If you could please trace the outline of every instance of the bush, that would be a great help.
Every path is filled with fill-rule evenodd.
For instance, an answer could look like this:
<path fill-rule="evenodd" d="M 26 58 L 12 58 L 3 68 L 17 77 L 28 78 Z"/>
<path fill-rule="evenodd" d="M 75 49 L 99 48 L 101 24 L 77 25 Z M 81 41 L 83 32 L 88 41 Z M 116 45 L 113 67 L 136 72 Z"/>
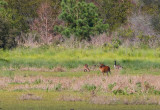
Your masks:
<path fill-rule="evenodd" d="M 60 91 L 62 87 L 62 84 L 58 83 L 60 84 L 58 84 L 54 87 L 56 91 Z"/>
<path fill-rule="evenodd" d="M 126 95 L 125 91 L 124 91 L 120 89 L 118 90 L 114 90 L 113 93 L 114 95 L 118 95 L 116 94 L 121 95 Z"/>
<path fill-rule="evenodd" d="M 109 83 L 108 88 L 110 91 L 114 88 L 113 87 L 117 86 L 116 85 L 116 83 L 112 83 L 114 84 L 110 84 Z"/>
<path fill-rule="evenodd" d="M 113 39 L 112 40 L 112 44 L 113 48 L 119 48 L 119 47 L 122 43 L 119 39 L 115 38 Z"/>
<path fill-rule="evenodd" d="M 96 86 L 92 84 L 93 85 L 87 84 L 86 83 L 83 87 L 83 89 L 90 91 L 92 91 L 96 89 Z"/>
<path fill-rule="evenodd" d="M 38 79 L 33 83 L 36 84 L 41 84 L 43 81 L 44 80 Z"/>

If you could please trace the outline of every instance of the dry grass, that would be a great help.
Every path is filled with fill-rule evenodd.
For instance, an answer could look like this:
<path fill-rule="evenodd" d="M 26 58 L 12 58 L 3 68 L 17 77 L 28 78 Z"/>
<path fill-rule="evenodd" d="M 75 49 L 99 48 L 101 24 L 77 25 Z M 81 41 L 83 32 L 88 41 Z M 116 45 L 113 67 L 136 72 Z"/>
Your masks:
<path fill-rule="evenodd" d="M 87 84 L 89 85 L 93 85 L 97 87 L 102 89 L 102 91 L 109 92 L 110 92 L 108 85 L 111 84 L 116 83 L 116 86 L 113 87 L 112 91 L 117 90 L 125 90 L 123 89 L 127 87 L 127 92 L 130 93 L 135 93 L 136 91 L 137 83 L 141 83 L 141 93 L 146 92 L 147 89 L 151 87 L 154 87 L 155 90 L 160 90 L 160 76 L 148 75 L 137 76 L 125 75 L 114 75 L 108 76 L 110 77 L 99 75 L 101 76 L 93 75 L 87 75 L 89 76 L 85 76 L 78 78 L 72 77 L 74 78 L 62 77 L 50 77 L 36 76 L 28 77 L 16 76 L 13 78 L 1 77 L 0 80 L 0 86 L 6 86 L 9 84 L 18 84 L 10 88 L 10 90 L 14 90 L 19 88 L 22 89 L 43 89 L 47 89 L 51 90 L 55 88 L 58 84 L 61 84 L 61 89 L 70 89 L 75 91 L 79 91 L 82 90 L 83 86 Z M 148 85 L 145 85 L 146 81 Z"/>
<path fill-rule="evenodd" d="M 18 70 L 23 71 L 30 71 L 43 72 L 65 72 L 66 70 L 66 68 L 60 66 L 56 66 L 58 67 L 55 67 L 52 69 L 45 68 L 41 67 L 43 68 L 29 67 L 23 67 Z M 14 71 L 17 69 L 10 67 L 8 68 L 2 68 L 2 70 L 7 71 L 5 70 L 10 71 Z"/>
<path fill-rule="evenodd" d="M 67 101 L 74 102 L 79 101 L 83 101 L 85 99 L 80 98 L 82 97 L 71 95 L 63 95 L 57 100 L 63 101 Z"/>
<path fill-rule="evenodd" d="M 154 96 L 154 97 L 141 96 L 129 98 L 128 99 L 124 98 L 123 99 L 117 96 L 98 96 L 94 97 L 91 97 L 90 99 L 90 103 L 97 104 L 103 104 L 101 105 L 105 104 L 110 105 L 118 104 L 133 105 L 160 105 L 160 101 L 159 97 Z"/>
<path fill-rule="evenodd" d="M 23 68 L 19 69 L 22 71 L 33 71 L 46 72 L 65 72 L 66 70 L 66 69 L 60 66 L 56 67 L 52 68 L 54 69 L 42 68 L 37 68 L 33 67 Z"/>
<path fill-rule="evenodd" d="M 20 100 L 42 100 L 42 97 L 34 95 L 35 94 L 23 94 L 20 98 Z"/>
<path fill-rule="evenodd" d="M 65 72 L 67 70 L 65 68 L 58 66 L 60 67 L 56 67 L 52 70 L 55 72 Z"/>
<path fill-rule="evenodd" d="M 90 99 L 90 103 L 97 104 L 105 104 L 109 105 L 116 104 L 118 103 L 120 99 L 115 97 L 107 96 L 109 97 L 103 96 L 95 96 L 97 97 L 93 97 Z"/>
<path fill-rule="evenodd" d="M 134 97 L 133 99 L 123 99 L 122 103 L 128 105 L 159 105 L 160 103 L 160 99 L 159 99 L 155 97 L 149 97 L 151 98 L 145 97 L 143 97 L 139 96 L 141 97 L 136 98 L 138 97 Z"/>

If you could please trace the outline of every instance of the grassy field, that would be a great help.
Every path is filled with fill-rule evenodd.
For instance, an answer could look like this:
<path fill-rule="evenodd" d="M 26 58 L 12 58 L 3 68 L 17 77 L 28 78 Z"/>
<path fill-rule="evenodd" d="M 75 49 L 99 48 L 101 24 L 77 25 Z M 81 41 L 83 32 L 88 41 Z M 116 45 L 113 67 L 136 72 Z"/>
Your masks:
<path fill-rule="evenodd" d="M 18 48 L 11 50 L 0 50 L 0 109 L 9 110 L 159 110 L 160 108 L 160 51 L 157 49 L 136 49 L 122 48 L 110 50 L 106 48 L 74 49 L 68 49 L 60 47 L 56 48 L 50 47 L 42 47 L 40 48 Z M 103 63 L 110 66 L 112 74 L 107 77 L 102 75 L 99 70 L 99 63 Z M 114 60 L 117 60 L 118 64 L 123 66 L 123 70 L 117 70 L 113 68 Z M 92 72 L 83 72 L 83 65 L 88 64 Z"/>
<path fill-rule="evenodd" d="M 112 69 L 114 64 L 114 60 L 117 60 L 118 64 L 121 64 L 124 68 L 122 72 L 124 74 L 159 74 L 160 68 L 160 51 L 155 49 L 145 49 L 147 50 L 141 49 L 137 49 L 121 48 L 112 50 L 104 49 L 106 48 L 88 49 L 67 49 L 59 47 L 60 48 L 43 47 L 39 48 L 35 48 L 31 49 L 27 48 L 19 48 L 11 50 L 2 51 L 1 49 L 0 54 L 1 54 L 0 59 L 0 68 L 12 68 L 17 69 L 27 67 L 41 68 L 45 68 L 52 69 L 59 66 L 64 68 L 68 70 L 69 69 L 71 69 L 81 67 L 85 64 L 89 64 L 89 66 L 98 65 L 99 63 L 103 63 L 110 66 Z"/>

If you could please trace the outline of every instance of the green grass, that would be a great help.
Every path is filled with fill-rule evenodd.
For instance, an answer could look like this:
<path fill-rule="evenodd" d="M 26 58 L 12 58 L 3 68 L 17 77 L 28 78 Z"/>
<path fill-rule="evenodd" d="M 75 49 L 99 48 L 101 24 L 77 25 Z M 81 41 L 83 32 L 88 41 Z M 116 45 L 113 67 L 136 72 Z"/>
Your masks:
<path fill-rule="evenodd" d="M 85 64 L 89 64 L 89 66 L 95 65 L 96 64 L 103 63 L 110 66 L 112 69 L 114 64 L 114 60 L 117 60 L 118 64 L 122 65 L 124 68 L 122 72 L 120 73 L 127 74 L 144 74 L 142 73 L 151 74 L 159 74 L 160 68 L 160 51 L 155 49 L 136 49 L 122 48 L 122 47 L 118 49 L 110 50 L 104 48 L 84 49 L 69 49 L 58 47 L 60 48 L 46 47 L 40 48 L 32 48 L 34 49 L 26 48 L 18 48 L 11 50 L 0 51 L 1 56 L 0 57 L 0 68 L 10 68 L 8 67 L 17 68 L 26 67 L 47 68 L 51 69 L 57 66 L 61 66 L 67 68 L 67 69 L 76 68 Z M 7 74 L 12 74 L 8 72 Z"/>
<path fill-rule="evenodd" d="M 83 101 L 70 102 L 68 101 L 57 101 L 59 97 L 63 94 L 64 95 L 71 94 L 75 96 L 78 96 L 83 97 L 88 95 L 88 93 L 66 92 L 52 92 L 36 91 L 18 92 L 8 92 L 0 91 L 0 108 L 3 110 L 68 110 L 72 109 L 77 110 L 159 110 L 160 108 L 160 106 L 154 105 L 115 105 L 101 105 L 93 104 Z M 31 93 L 36 95 L 38 96 L 42 96 L 42 100 L 23 100 L 25 101 L 20 100 L 20 97 L 24 94 L 28 94 L 26 93 Z"/>

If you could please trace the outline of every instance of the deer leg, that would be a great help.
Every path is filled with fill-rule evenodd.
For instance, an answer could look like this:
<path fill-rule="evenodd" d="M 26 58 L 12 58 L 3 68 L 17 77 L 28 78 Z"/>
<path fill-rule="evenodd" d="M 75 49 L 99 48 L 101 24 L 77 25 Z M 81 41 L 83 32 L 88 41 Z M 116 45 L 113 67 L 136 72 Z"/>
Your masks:
<path fill-rule="evenodd" d="M 107 71 L 107 75 L 108 77 L 108 73 Z"/>
<path fill-rule="evenodd" d="M 89 67 L 88 69 L 87 67 L 88 71 L 89 73 L 90 71 Z"/>
<path fill-rule="evenodd" d="M 103 71 L 103 75 L 104 77 L 104 73 Z"/>

